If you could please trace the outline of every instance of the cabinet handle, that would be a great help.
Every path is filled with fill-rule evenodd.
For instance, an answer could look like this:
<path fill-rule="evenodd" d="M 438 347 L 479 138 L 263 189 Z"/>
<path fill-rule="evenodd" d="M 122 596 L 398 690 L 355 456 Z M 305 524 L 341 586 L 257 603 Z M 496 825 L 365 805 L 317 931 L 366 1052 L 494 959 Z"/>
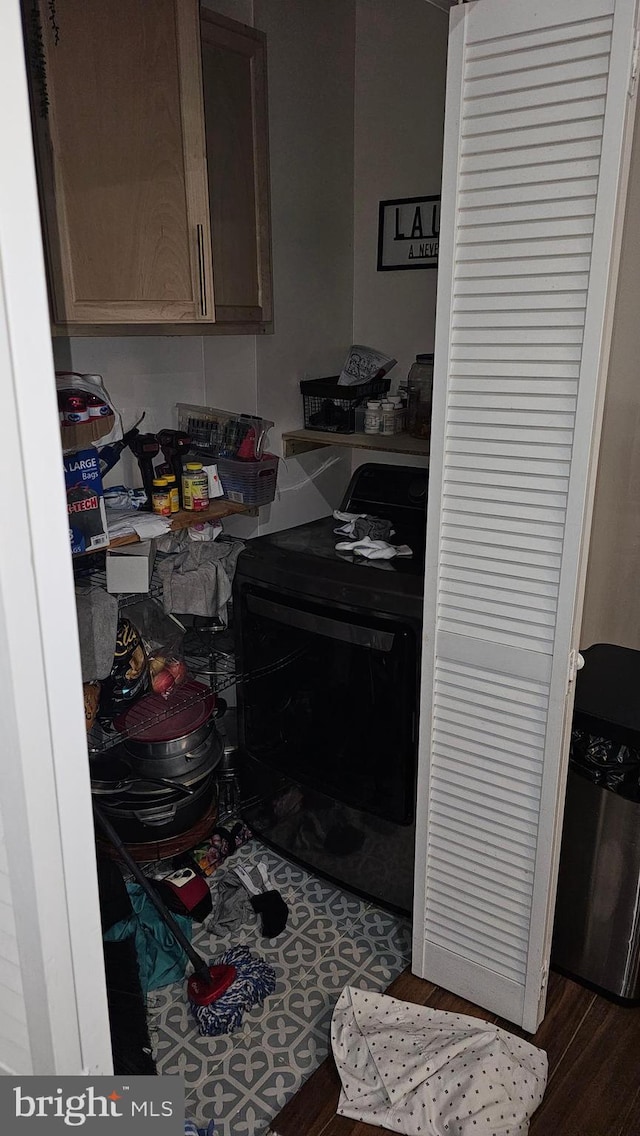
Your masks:
<path fill-rule="evenodd" d="M 204 252 L 204 233 L 202 224 L 197 224 L 198 267 L 199 275 L 200 303 L 201 315 L 206 318 L 207 312 L 207 305 L 206 282 Z"/>

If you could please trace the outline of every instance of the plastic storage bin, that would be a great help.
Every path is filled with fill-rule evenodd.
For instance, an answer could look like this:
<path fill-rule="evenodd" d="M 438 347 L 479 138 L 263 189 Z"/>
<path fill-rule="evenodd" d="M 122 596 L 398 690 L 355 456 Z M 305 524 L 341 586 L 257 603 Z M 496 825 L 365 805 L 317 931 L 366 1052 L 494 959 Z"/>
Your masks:
<path fill-rule="evenodd" d="M 177 404 L 178 429 L 188 434 L 191 438 L 194 447 L 207 456 L 234 458 L 239 453 L 242 458 L 260 459 L 263 455 L 267 432 L 275 424 L 258 416 L 241 415 L 219 409 L 189 404 Z"/>
<path fill-rule="evenodd" d="M 218 472 L 223 489 L 223 497 L 235 503 L 250 506 L 261 506 L 270 503 L 275 497 L 279 457 L 272 454 L 264 454 L 259 461 L 251 461 L 220 457 L 217 460 Z"/>
<path fill-rule="evenodd" d="M 356 432 L 356 408 L 368 399 L 382 397 L 389 389 L 391 380 L 385 377 L 371 380 L 366 383 L 351 386 L 338 384 L 337 376 L 327 378 L 300 381 L 300 387 L 303 398 L 305 428 L 323 432 L 350 434 Z"/>
<path fill-rule="evenodd" d="M 553 965 L 619 999 L 635 1003 L 640 1000 L 640 812 L 640 652 L 607 644 L 598 644 L 584 651 L 585 667 L 578 673 L 551 961 Z"/>

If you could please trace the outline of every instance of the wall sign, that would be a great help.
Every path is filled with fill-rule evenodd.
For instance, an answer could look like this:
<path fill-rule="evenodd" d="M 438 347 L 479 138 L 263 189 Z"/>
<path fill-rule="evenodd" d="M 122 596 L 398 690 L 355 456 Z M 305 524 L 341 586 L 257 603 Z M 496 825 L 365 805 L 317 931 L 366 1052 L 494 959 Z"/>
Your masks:
<path fill-rule="evenodd" d="M 379 207 L 378 252 L 377 271 L 430 268 L 437 268 L 440 221 L 440 195 L 381 201 Z"/>

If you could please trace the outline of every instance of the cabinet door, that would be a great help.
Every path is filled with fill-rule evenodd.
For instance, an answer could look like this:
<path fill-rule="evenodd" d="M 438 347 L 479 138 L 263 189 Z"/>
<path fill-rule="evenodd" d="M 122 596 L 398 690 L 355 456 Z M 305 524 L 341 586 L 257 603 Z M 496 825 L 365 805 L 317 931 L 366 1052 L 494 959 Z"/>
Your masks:
<path fill-rule="evenodd" d="M 264 34 L 255 29 L 224 18 L 203 8 L 201 14 L 202 59 L 211 227 L 216 295 L 216 318 L 217 322 L 245 324 L 265 323 L 271 320 L 271 291 L 266 76 L 266 47 Z"/>
<path fill-rule="evenodd" d="M 44 61 L 46 115 L 37 119 L 53 312 L 55 323 L 114 324 L 210 322 L 214 315 L 199 39 L 199 6 L 197 0 L 159 0 L 143 3 L 126 0 L 56 0 L 55 8 L 40 0 Z"/>
<path fill-rule="evenodd" d="M 425 581 L 413 957 L 414 972 L 534 1032 L 544 1012 L 582 598 L 604 384 L 607 368 L 635 94 L 636 0 L 539 0 L 534 4 L 484 0 L 452 9 L 449 47 Z"/>

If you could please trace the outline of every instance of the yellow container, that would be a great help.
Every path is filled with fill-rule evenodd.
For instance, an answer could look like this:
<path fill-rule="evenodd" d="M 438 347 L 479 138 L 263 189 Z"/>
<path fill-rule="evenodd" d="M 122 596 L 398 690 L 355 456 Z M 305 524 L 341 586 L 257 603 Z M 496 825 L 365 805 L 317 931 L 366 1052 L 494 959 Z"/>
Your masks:
<path fill-rule="evenodd" d="M 171 513 L 177 513 L 180 508 L 178 488 L 177 482 L 174 475 L 167 475 L 165 479 L 170 497 L 171 509 Z"/>
<path fill-rule="evenodd" d="M 209 506 L 208 483 L 208 476 L 200 462 L 191 462 L 186 464 L 182 480 L 184 509 L 190 511 L 203 511 Z"/>
<path fill-rule="evenodd" d="M 153 480 L 152 501 L 152 511 L 158 515 L 167 516 L 171 515 L 171 502 L 170 491 L 166 479 L 161 478 Z"/>

